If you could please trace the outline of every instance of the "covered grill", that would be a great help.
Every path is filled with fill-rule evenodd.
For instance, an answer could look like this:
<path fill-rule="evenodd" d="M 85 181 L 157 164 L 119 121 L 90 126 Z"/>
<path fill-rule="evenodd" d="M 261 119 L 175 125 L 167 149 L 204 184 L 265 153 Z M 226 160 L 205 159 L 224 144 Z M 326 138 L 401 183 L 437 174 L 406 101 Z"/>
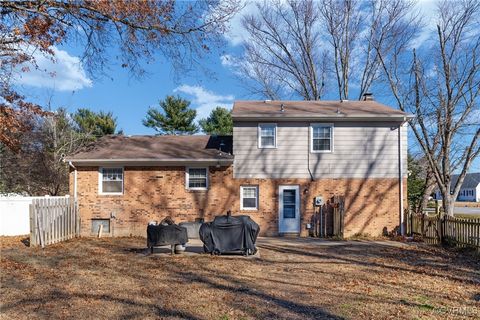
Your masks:
<path fill-rule="evenodd" d="M 255 254 L 257 250 L 255 244 L 260 229 L 257 223 L 248 216 L 243 215 L 237 216 L 233 216 L 229 215 L 219 216 L 215 217 L 214 221 L 212 222 L 202 224 L 199 233 L 204 246 L 204 251 L 208 253 L 217 254 L 236 252 L 241 252 L 246 255 Z"/>
<path fill-rule="evenodd" d="M 158 246 L 172 245 L 172 252 L 173 253 L 175 245 L 184 245 L 188 242 L 187 229 L 184 227 L 174 224 L 171 219 L 165 219 L 158 225 L 148 225 L 147 230 L 147 245 L 153 253 L 153 247 Z"/>

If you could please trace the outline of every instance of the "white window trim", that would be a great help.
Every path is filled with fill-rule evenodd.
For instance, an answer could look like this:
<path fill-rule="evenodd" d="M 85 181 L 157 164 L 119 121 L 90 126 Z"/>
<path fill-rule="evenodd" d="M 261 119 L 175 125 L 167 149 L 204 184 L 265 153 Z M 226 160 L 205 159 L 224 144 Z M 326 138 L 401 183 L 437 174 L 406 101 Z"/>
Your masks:
<path fill-rule="evenodd" d="M 275 123 L 258 123 L 257 132 L 258 148 L 265 149 L 276 149 L 277 147 L 277 124 Z M 263 126 L 267 126 L 274 127 L 274 146 L 262 146 L 261 141 L 261 127 Z"/>
<path fill-rule="evenodd" d="M 186 167 L 185 174 L 185 188 L 188 190 L 208 190 L 209 184 L 209 167 Z M 203 187 L 201 188 L 198 187 L 192 188 L 189 187 L 189 170 L 192 169 L 205 169 L 206 171 L 206 186 L 204 189 Z"/>
<path fill-rule="evenodd" d="M 245 186 L 240 186 L 240 210 L 258 211 L 259 203 L 259 189 L 258 185 L 243 185 Z M 256 190 L 256 202 L 255 207 L 244 207 L 243 204 L 243 189 L 245 188 L 255 188 Z"/>
<path fill-rule="evenodd" d="M 310 142 L 310 152 L 313 153 L 333 153 L 334 151 L 334 124 L 332 123 L 311 123 L 310 126 L 309 130 L 310 132 L 309 136 Z M 313 128 L 316 127 L 329 127 L 331 131 L 330 142 L 330 150 L 313 150 Z"/>
<path fill-rule="evenodd" d="M 124 193 L 124 185 L 125 175 L 124 173 L 125 171 L 123 166 L 105 166 L 103 167 L 99 167 L 98 174 L 99 172 L 98 179 L 98 194 L 101 195 L 123 195 Z M 122 169 L 122 191 L 120 192 L 103 192 L 103 183 L 102 185 L 103 177 L 103 169 L 112 169 L 110 168 L 115 168 Z"/>

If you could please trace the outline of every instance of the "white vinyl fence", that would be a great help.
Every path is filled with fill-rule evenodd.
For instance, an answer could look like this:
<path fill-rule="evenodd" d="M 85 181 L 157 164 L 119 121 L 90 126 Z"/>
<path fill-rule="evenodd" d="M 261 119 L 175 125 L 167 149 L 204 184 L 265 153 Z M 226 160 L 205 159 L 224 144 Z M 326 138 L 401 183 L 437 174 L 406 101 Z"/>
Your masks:
<path fill-rule="evenodd" d="M 42 247 L 76 237 L 80 234 L 80 218 L 76 198 L 67 197 L 34 199 L 30 207 L 30 245 L 33 246 L 41 245 Z"/>
<path fill-rule="evenodd" d="M 34 199 L 42 199 L 46 197 L 36 197 L 20 196 L 14 195 L 16 196 L 0 196 L 0 236 L 9 236 L 26 235 L 30 234 L 30 206 Z M 48 197 L 51 198 L 65 198 L 63 197 Z"/>

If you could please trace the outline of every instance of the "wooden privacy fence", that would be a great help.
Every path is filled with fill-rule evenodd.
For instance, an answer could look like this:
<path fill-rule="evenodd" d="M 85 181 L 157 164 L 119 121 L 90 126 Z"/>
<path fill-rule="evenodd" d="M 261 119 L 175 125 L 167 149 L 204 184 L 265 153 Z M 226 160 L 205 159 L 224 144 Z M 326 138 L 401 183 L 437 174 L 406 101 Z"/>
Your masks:
<path fill-rule="evenodd" d="M 30 246 L 37 246 L 41 244 L 42 248 L 48 245 L 76 237 L 80 234 L 80 220 L 76 198 L 64 197 L 34 199 L 30 207 Z"/>
<path fill-rule="evenodd" d="M 311 236 L 318 237 L 338 237 L 343 238 L 344 230 L 344 217 L 345 197 L 340 195 L 335 195 L 329 199 L 320 207 L 315 207 L 314 213 L 311 220 L 312 226 L 310 233 Z"/>
<path fill-rule="evenodd" d="M 418 235 L 422 237 L 425 242 L 432 244 L 446 244 L 458 247 L 466 247 L 475 248 L 477 252 L 480 252 L 480 219 L 466 219 L 439 215 L 430 216 L 426 214 L 421 214 L 407 213 L 406 226 L 407 224 L 407 234 L 412 235 Z"/>

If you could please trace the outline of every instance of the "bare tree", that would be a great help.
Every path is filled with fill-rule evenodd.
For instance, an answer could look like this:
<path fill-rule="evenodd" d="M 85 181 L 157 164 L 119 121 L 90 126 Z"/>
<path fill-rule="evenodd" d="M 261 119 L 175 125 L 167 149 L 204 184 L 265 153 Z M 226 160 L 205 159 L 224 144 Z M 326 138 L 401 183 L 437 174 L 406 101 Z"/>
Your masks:
<path fill-rule="evenodd" d="M 352 0 L 345 0 L 341 1 L 333 0 L 323 0 L 319 6 L 319 10 L 323 18 L 333 53 L 333 58 L 334 72 L 336 76 L 339 95 L 340 100 L 347 100 L 349 95 L 349 81 L 351 74 L 351 65 L 354 47 L 360 39 L 358 39 L 361 29 L 361 20 L 362 16 L 357 2 Z"/>
<path fill-rule="evenodd" d="M 414 9 L 415 1 L 395 0 L 371 0 L 367 1 L 345 0 L 323 0 L 319 5 L 319 10 L 328 40 L 331 46 L 331 52 L 339 99 L 349 99 L 350 90 L 350 82 L 354 83 L 358 88 L 358 99 L 362 98 L 363 94 L 369 91 L 372 85 L 381 75 L 379 53 L 390 50 L 394 46 L 399 47 L 407 45 L 412 35 L 417 33 L 420 25 L 418 15 Z"/>
<path fill-rule="evenodd" d="M 16 153 L 4 147 L 0 152 L 0 179 L 2 183 L 0 187 L 0 192 L 26 193 L 32 195 L 60 195 L 68 193 L 68 168 L 63 161 L 64 155 L 71 154 L 91 141 L 89 133 L 75 130 L 73 121 L 63 108 L 42 117 L 38 116 L 31 119 L 31 130 L 24 133 L 18 138 L 21 142 L 20 148 Z"/>
<path fill-rule="evenodd" d="M 223 40 L 222 36 L 227 27 L 227 23 L 240 7 L 238 0 L 228 0 L 224 1 L 204 0 L 189 2 L 162 0 L 144 0 L 140 1 L 120 0 L 111 1 L 107 0 L 88 1 L 84 0 L 50 0 L 34 1 L 2 0 L 0 4 L 0 96 L 4 99 L 0 99 L 0 141 L 8 147 L 14 149 L 18 146 L 18 141 L 14 136 L 30 129 L 21 120 L 41 114 L 41 106 L 25 102 L 24 97 L 13 90 L 11 84 L 12 75 L 16 72 L 23 72 L 36 67 L 35 55 L 42 54 L 55 61 L 55 46 L 69 43 L 83 49 L 81 56 L 84 65 L 93 77 L 98 77 L 111 62 L 115 60 L 134 75 L 141 75 L 145 70 L 145 63 L 150 62 L 159 55 L 171 62 L 175 69 L 189 70 L 193 66 L 201 66 L 199 59 L 209 52 L 212 46 L 219 46 Z"/>
<path fill-rule="evenodd" d="M 372 0 L 365 2 L 350 0 L 324 0 L 319 3 L 312 1 L 263 2 L 257 5 L 258 12 L 244 17 L 244 26 L 248 34 L 245 44 L 245 54 L 240 60 L 240 77 L 244 77 L 256 84 L 247 87 L 251 93 L 277 99 L 290 93 L 307 100 L 320 100 L 326 87 L 331 85 L 337 89 L 339 99 L 348 99 L 353 85 L 358 88 L 358 100 L 366 93 L 381 75 L 381 71 L 378 50 L 387 51 L 396 46 L 406 46 L 412 34 L 418 32 L 419 20 L 415 13 L 413 1 L 395 0 Z M 333 78 L 337 81 L 326 81 Z"/>
<path fill-rule="evenodd" d="M 411 124 L 412 130 L 423 152 L 443 198 L 443 208 L 448 215 L 453 215 L 455 202 L 466 174 L 473 161 L 480 153 L 480 107 L 479 103 L 480 87 L 480 38 L 479 23 L 480 3 L 473 0 L 455 2 L 445 1 L 438 4 L 436 34 L 432 37 L 433 45 L 423 50 L 422 54 L 409 52 L 408 48 L 395 48 L 389 55 L 381 56 L 382 65 L 392 92 L 400 109 L 415 113 L 416 117 Z M 456 184 L 452 186 L 452 174 L 457 171 L 460 173 Z"/>
<path fill-rule="evenodd" d="M 241 68 L 242 74 L 258 85 L 251 88 L 253 93 L 261 93 L 267 97 L 275 99 L 287 93 L 293 93 L 307 100 L 317 100 L 321 98 L 325 80 L 324 56 L 318 44 L 320 44 L 319 19 L 314 2 L 310 0 L 304 1 L 296 1 L 290 0 L 285 3 L 278 1 L 261 3 L 257 4 L 258 13 L 248 15 L 243 18 L 243 25 L 249 36 L 249 40 L 244 45 L 245 55 L 242 59 Z"/>

